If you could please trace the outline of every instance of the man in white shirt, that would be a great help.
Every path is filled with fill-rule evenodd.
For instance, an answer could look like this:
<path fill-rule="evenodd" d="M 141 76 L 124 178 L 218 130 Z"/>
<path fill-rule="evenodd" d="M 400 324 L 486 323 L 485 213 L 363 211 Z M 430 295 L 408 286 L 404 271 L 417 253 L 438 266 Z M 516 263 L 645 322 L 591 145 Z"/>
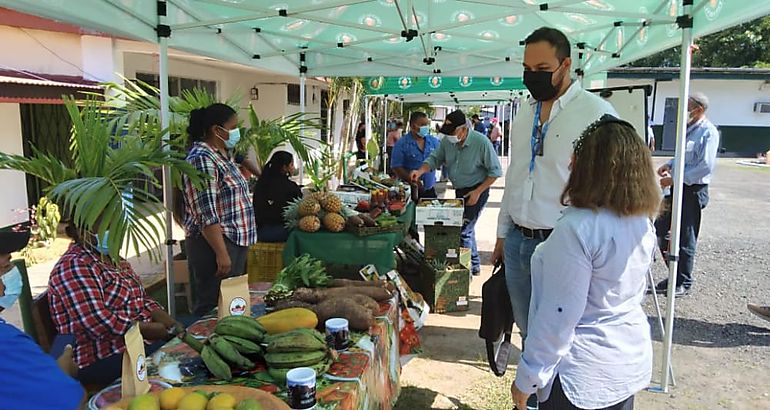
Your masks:
<path fill-rule="evenodd" d="M 521 332 L 522 340 L 526 339 L 531 290 L 530 260 L 535 247 L 549 236 L 564 207 L 561 203 L 560 197 L 570 173 L 569 167 L 574 142 L 585 128 L 605 114 L 618 115 L 607 101 L 584 90 L 570 76 L 571 62 L 569 41 L 563 33 L 553 28 L 543 27 L 526 37 L 524 57 L 524 82 L 532 97 L 513 120 L 511 162 L 506 174 L 505 187 L 498 222 L 497 239 L 492 261 L 505 261 L 506 278 L 515 320 Z"/>

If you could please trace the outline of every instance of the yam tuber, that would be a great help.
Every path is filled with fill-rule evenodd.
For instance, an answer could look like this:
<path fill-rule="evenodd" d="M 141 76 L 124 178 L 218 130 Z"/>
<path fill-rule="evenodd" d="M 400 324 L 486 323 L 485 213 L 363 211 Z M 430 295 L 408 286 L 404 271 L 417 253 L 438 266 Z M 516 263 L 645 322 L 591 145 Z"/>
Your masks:
<path fill-rule="evenodd" d="M 360 294 L 353 294 L 347 297 L 351 299 L 368 310 L 375 316 L 379 311 L 379 304 L 375 300 L 368 296 Z"/>
<path fill-rule="evenodd" d="M 367 296 L 379 302 L 390 299 L 392 295 L 387 289 L 378 287 L 362 286 L 347 286 L 349 287 L 329 288 L 324 289 L 322 288 L 311 289 L 307 288 L 297 288 L 294 292 L 292 299 L 308 303 L 315 304 L 330 298 L 344 297 L 355 294 L 359 294 Z"/>
<path fill-rule="evenodd" d="M 341 297 L 339 298 L 329 298 L 320 303 L 313 308 L 319 319 L 319 323 L 325 323 L 326 320 L 332 318 L 343 318 L 348 319 L 350 330 L 365 331 L 375 324 L 374 317 L 368 309 L 359 304 L 354 300 L 349 298 Z"/>
<path fill-rule="evenodd" d="M 335 288 L 338 287 L 363 286 L 366 287 L 384 287 L 387 283 L 383 281 L 369 281 L 361 280 L 339 279 L 334 279 L 329 283 L 329 287 Z"/>

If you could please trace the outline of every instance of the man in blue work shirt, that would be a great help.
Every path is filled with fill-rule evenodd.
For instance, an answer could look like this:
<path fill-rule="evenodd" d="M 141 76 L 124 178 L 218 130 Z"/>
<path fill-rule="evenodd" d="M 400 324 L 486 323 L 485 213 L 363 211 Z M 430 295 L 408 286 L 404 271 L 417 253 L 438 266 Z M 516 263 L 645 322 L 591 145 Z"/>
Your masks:
<path fill-rule="evenodd" d="M 50 409 L 73 410 L 84 404 L 85 398 L 84 391 L 80 384 L 61 369 L 76 371 L 72 357 L 72 351 L 70 347 L 65 348 L 65 354 L 60 357 L 59 363 L 46 353 L 28 336 L 15 327 L 0 319 L 0 348 L 4 349 L 0 363 L 0 409 Z M 11 263 L 11 253 L 24 249 L 29 239 L 29 232 L 3 231 L 0 234 L 0 307 L 7 309 L 16 302 L 21 293 L 23 284 L 21 274 L 17 267 Z"/>
<path fill-rule="evenodd" d="M 719 130 L 704 116 L 710 104 L 708 98 L 700 93 L 692 93 L 688 100 L 688 126 L 686 134 L 686 151 L 684 155 L 684 167 L 682 201 L 681 227 L 678 268 L 675 291 L 676 298 L 688 294 L 693 283 L 692 275 L 698 235 L 700 229 L 702 209 L 707 206 L 709 199 L 708 188 L 715 166 L 720 139 Z M 656 220 L 655 225 L 660 246 L 665 254 L 668 249 L 668 237 L 671 226 L 671 195 L 665 197 L 666 211 Z M 673 186 L 672 170 L 673 159 L 657 169 L 661 178 L 660 183 L 663 188 Z M 656 293 L 666 293 L 668 286 L 667 278 L 656 285 Z"/>
<path fill-rule="evenodd" d="M 418 170 L 412 172 L 412 180 L 415 181 L 424 174 L 436 169 L 443 164 L 449 165 L 451 169 L 451 174 L 449 178 L 456 191 L 456 198 L 465 198 L 465 206 L 461 239 L 462 246 L 471 249 L 472 263 L 471 271 L 473 275 L 480 275 L 480 259 L 478 253 L 475 235 L 475 224 L 489 197 L 489 189 L 496 179 L 502 176 L 501 166 L 492 144 L 486 136 L 472 129 L 472 125 L 461 110 L 457 110 L 447 115 L 444 123 L 438 132 L 445 135 L 437 148 Z"/>
<path fill-rule="evenodd" d="M 397 141 L 393 149 L 391 161 L 391 167 L 398 177 L 406 181 L 410 181 L 410 173 L 420 168 L 424 162 L 439 145 L 438 139 L 430 134 L 430 120 L 425 112 L 413 112 L 409 119 L 409 132 Z M 423 174 L 418 182 L 419 188 L 419 198 L 438 198 L 435 190 L 436 178 L 435 172 L 431 171 Z"/>
<path fill-rule="evenodd" d="M 486 135 L 488 131 L 488 129 L 485 124 L 481 120 L 478 114 L 473 114 L 471 118 L 474 127 L 473 129 L 478 132 L 484 135 Z"/>

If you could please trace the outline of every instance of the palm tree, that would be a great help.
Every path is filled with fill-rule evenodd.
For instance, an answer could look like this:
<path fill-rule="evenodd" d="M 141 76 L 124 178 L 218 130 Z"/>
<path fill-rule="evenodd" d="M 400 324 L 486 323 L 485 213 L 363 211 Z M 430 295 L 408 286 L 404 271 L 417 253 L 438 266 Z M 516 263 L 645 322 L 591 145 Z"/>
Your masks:
<path fill-rule="evenodd" d="M 45 194 L 57 204 L 83 234 L 103 236 L 105 232 L 110 232 L 108 243 L 110 257 L 117 261 L 124 239 L 139 254 L 144 246 L 152 259 L 159 260 L 163 221 L 159 212 L 165 209 L 160 200 L 151 192 L 150 187 L 159 188 L 161 184 L 153 170 L 167 165 L 175 170 L 173 183 L 181 187 L 181 177 L 186 176 L 195 184 L 200 184 L 205 177 L 197 172 L 177 150 L 165 150 L 162 139 L 163 131 L 152 122 L 130 121 L 128 117 L 115 115 L 94 97 L 80 102 L 65 97 L 65 106 L 72 122 L 69 150 L 73 160 L 71 167 L 47 152 L 41 152 L 33 147 L 31 157 L 0 153 L 0 168 L 23 171 L 48 183 Z M 140 180 L 146 181 L 146 186 L 135 183 Z"/>
<path fill-rule="evenodd" d="M 250 105 L 249 112 L 250 127 L 243 134 L 243 138 L 235 150 L 246 151 L 251 146 L 255 151 L 259 167 L 262 168 L 274 150 L 284 144 L 290 145 L 297 155 L 307 164 L 315 157 L 307 147 L 313 144 L 317 145 L 321 149 L 327 144 L 319 139 L 303 135 L 302 130 L 321 129 L 323 126 L 319 118 L 311 117 L 305 113 L 297 113 L 281 119 L 261 120 Z"/>

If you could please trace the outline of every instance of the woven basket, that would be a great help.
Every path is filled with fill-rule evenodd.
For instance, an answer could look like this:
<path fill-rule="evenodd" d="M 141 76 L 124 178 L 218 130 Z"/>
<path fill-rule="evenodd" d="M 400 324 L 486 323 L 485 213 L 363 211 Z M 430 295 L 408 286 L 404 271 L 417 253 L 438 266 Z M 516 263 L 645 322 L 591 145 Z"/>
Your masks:
<path fill-rule="evenodd" d="M 249 283 L 262 282 L 273 282 L 277 274 L 283 267 L 283 252 L 285 243 L 265 243 L 259 242 L 249 248 L 246 270 L 247 270 Z"/>

